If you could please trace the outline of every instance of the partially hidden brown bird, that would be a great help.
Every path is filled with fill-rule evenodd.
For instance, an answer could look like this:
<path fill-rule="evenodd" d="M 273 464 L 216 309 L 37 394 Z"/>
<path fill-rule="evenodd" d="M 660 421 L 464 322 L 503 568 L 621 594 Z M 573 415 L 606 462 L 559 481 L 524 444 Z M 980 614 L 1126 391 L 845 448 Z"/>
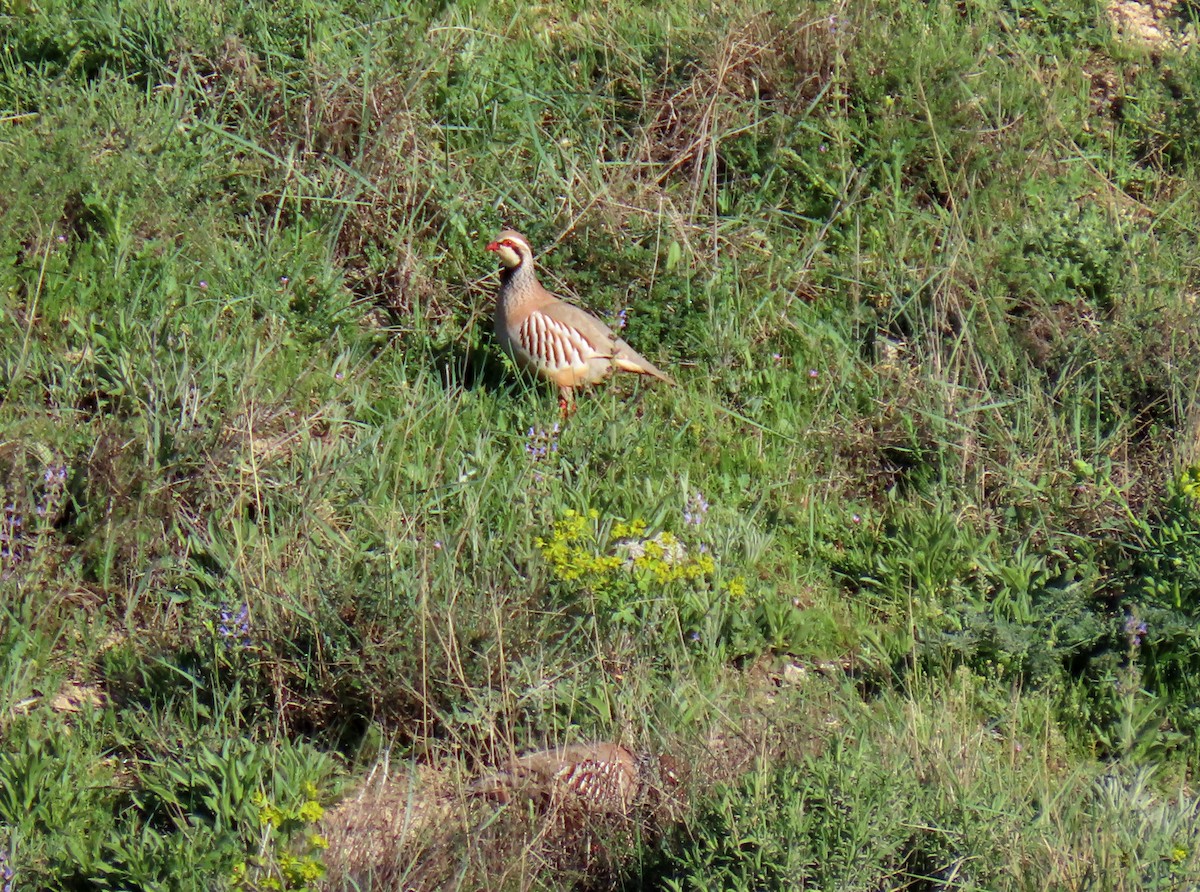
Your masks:
<path fill-rule="evenodd" d="M 628 816 L 636 809 L 662 800 L 680 784 L 673 760 L 666 756 L 638 755 L 619 745 L 611 743 L 585 743 L 528 753 L 511 761 L 506 767 L 474 783 L 470 791 L 506 803 L 519 799 L 533 800 L 548 810 L 573 809 L 590 813 Z"/>
<path fill-rule="evenodd" d="M 494 319 L 497 337 L 502 348 L 512 356 L 519 366 L 558 386 L 564 414 L 572 402 L 572 389 L 597 382 L 615 369 L 654 377 L 673 385 L 673 380 L 635 351 L 600 320 L 589 313 L 558 298 L 542 287 L 536 276 L 532 251 L 527 239 L 516 231 L 504 230 L 486 247 L 497 254 L 503 266 Z"/>

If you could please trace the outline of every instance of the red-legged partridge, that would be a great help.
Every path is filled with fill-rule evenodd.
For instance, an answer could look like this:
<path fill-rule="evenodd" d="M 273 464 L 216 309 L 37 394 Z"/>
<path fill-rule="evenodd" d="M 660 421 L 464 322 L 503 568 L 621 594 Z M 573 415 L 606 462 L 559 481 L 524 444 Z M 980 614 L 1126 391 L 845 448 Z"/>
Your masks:
<path fill-rule="evenodd" d="M 672 760 L 664 756 L 636 755 L 625 748 L 611 743 L 590 743 L 539 751 L 516 758 L 503 769 L 472 784 L 472 791 L 506 803 L 521 798 L 538 802 L 549 809 L 572 808 L 586 812 L 628 815 L 636 808 L 655 803 L 680 784 Z"/>
<path fill-rule="evenodd" d="M 532 251 L 527 239 L 515 231 L 505 229 L 486 248 L 496 253 L 504 267 L 495 310 L 495 329 L 500 344 L 521 367 L 558 386 L 564 411 L 571 402 L 571 389 L 599 381 L 614 369 L 652 376 L 671 384 L 673 380 L 635 351 L 600 320 L 583 310 L 561 300 L 542 287 L 536 276 Z"/>

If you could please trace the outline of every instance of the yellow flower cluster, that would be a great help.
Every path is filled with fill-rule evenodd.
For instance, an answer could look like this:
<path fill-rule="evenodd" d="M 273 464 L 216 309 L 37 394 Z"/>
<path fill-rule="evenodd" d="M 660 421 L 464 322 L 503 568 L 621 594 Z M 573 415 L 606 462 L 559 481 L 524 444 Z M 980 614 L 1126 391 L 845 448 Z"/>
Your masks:
<path fill-rule="evenodd" d="M 717 567 L 711 555 L 702 553 L 693 556 L 674 534 L 665 531 L 647 538 L 648 524 L 640 519 L 614 521 L 609 538 L 618 545 L 615 553 L 601 553 L 600 514 L 594 509 L 585 514 L 570 509 L 556 522 L 549 538 L 538 537 L 535 542 L 557 579 L 567 582 L 579 582 L 594 589 L 601 588 L 616 581 L 623 570 L 663 586 L 672 582 L 705 580 L 713 576 Z"/>
<path fill-rule="evenodd" d="M 269 829 L 274 841 L 272 848 L 274 864 L 270 863 L 270 857 L 240 862 L 234 866 L 231 882 L 232 887 L 283 891 L 288 890 L 315 890 L 327 871 L 318 853 L 329 846 L 328 841 L 321 834 L 305 831 L 303 837 L 304 843 L 298 852 L 293 850 L 292 839 L 303 828 L 317 823 L 324 814 L 315 785 L 309 782 L 303 786 L 304 801 L 295 809 L 281 809 L 260 792 L 253 796 L 252 801 L 258 809 L 260 825 Z"/>
<path fill-rule="evenodd" d="M 316 858 L 305 856 L 298 856 L 285 852 L 280 854 L 279 863 L 286 884 L 284 888 L 306 890 L 315 889 L 318 883 L 325 875 L 326 869 L 323 863 Z"/>
<path fill-rule="evenodd" d="M 642 553 L 633 558 L 633 567 L 638 571 L 652 576 L 657 583 L 662 584 L 683 580 L 696 580 L 710 577 L 715 571 L 715 563 L 710 555 L 702 553 L 695 557 L 689 556 L 677 537 L 668 531 L 639 543 Z"/>
<path fill-rule="evenodd" d="M 1179 483 L 1180 490 L 1194 502 L 1200 505 L 1200 465 L 1191 465 L 1182 472 Z"/>
<path fill-rule="evenodd" d="M 549 540 L 539 537 L 535 541 L 557 578 L 570 582 L 603 578 L 617 570 L 621 565 L 621 559 L 613 555 L 603 555 L 596 553 L 594 546 L 597 538 L 596 524 L 599 518 L 598 512 L 593 509 L 585 516 L 573 510 L 567 510 L 562 519 L 556 522 Z"/>
<path fill-rule="evenodd" d="M 612 537 L 617 540 L 629 538 L 639 538 L 645 535 L 648 528 L 646 523 L 640 519 L 635 519 L 631 521 L 617 521 L 613 526 L 612 533 Z"/>
<path fill-rule="evenodd" d="M 303 790 L 305 801 L 293 811 L 284 811 L 272 803 L 261 793 L 254 794 L 252 801 L 258 807 L 260 824 L 278 829 L 288 820 L 297 821 L 304 824 L 316 824 L 324 814 L 324 810 L 317 799 L 317 790 L 313 784 L 305 783 Z"/>

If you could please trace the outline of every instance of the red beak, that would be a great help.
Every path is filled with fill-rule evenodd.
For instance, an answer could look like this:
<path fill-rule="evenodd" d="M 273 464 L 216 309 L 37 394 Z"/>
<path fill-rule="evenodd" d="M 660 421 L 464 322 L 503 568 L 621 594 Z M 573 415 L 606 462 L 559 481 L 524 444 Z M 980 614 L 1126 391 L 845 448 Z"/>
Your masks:
<path fill-rule="evenodd" d="M 499 251 L 499 242 L 491 242 L 486 246 L 486 250 L 490 252 Z"/>

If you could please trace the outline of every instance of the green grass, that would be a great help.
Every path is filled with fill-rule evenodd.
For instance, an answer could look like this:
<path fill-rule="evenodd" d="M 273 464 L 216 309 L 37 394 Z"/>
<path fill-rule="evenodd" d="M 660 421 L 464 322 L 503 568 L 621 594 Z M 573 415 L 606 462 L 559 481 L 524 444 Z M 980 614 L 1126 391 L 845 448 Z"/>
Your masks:
<path fill-rule="evenodd" d="M 180 3 L 0 5 L 0 667 L 0 849 L 19 889 L 407 888 L 898 889 L 1186 889 L 1200 882 L 1195 677 L 1200 665 L 1200 327 L 1196 326 L 1200 60 L 1170 44 L 1151 50 L 1115 38 L 1102 4 L 634 4 Z M 554 392 L 516 373 L 489 333 L 495 264 L 482 246 L 505 225 L 531 237 L 545 284 L 612 321 L 680 386 L 620 378 L 593 390 L 561 428 Z M 675 754 L 688 766 L 686 805 L 636 828 L 587 828 L 583 842 L 467 795 L 470 779 L 515 750 L 597 738 Z M 632 570 L 616 559 L 629 535 L 658 542 Z M 676 540 L 688 550 L 681 565 L 660 550 Z"/>

